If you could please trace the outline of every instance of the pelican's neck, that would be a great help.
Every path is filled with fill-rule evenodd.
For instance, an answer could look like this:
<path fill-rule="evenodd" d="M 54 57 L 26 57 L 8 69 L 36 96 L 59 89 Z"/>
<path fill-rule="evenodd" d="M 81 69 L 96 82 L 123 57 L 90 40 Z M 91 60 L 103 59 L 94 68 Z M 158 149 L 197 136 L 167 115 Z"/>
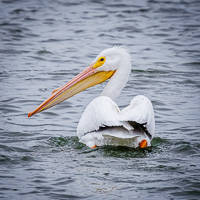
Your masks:
<path fill-rule="evenodd" d="M 101 92 L 101 96 L 107 96 L 114 100 L 120 95 L 121 91 L 125 86 L 128 80 L 129 75 L 131 70 L 131 62 L 130 57 L 128 53 L 127 53 L 121 57 L 123 58 L 121 59 L 118 67 L 115 73 L 111 78 L 110 80 L 105 87 L 102 93 Z"/>

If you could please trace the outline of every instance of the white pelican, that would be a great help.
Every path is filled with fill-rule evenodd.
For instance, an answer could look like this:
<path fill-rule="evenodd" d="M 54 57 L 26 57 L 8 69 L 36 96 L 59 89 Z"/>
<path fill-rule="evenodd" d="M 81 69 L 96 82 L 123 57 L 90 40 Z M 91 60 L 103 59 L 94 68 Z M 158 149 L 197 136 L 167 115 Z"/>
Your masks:
<path fill-rule="evenodd" d="M 61 102 L 86 89 L 110 79 L 100 96 L 96 97 L 86 108 L 82 115 L 77 128 L 77 134 L 81 142 L 94 149 L 97 146 L 108 145 L 136 147 L 144 148 L 151 145 L 151 141 L 154 135 L 155 128 L 154 111 L 151 102 L 147 97 L 140 95 L 134 97 L 128 106 L 120 111 L 119 108 L 113 100 L 120 95 L 121 90 L 123 89 L 128 80 L 128 77 L 131 70 L 131 61 L 129 53 L 123 47 L 113 47 L 102 51 L 96 58 L 93 63 L 82 72 L 76 76 L 70 81 L 63 86 L 53 91 L 51 96 L 32 112 L 28 113 L 28 117 L 47 109 Z"/>

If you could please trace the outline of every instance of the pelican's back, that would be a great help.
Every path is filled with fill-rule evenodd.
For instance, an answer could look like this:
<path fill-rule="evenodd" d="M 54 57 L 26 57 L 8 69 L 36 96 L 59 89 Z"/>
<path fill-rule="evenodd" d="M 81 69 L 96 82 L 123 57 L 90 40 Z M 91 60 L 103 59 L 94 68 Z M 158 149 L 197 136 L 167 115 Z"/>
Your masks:
<path fill-rule="evenodd" d="M 134 97 L 129 106 L 128 106 L 121 111 L 119 109 L 115 102 L 108 97 L 102 96 L 96 98 L 88 105 L 83 113 L 79 122 L 77 130 L 77 134 L 81 141 L 90 147 L 97 145 L 98 146 L 107 145 L 124 146 L 137 147 L 142 139 L 146 139 L 149 147 L 150 146 L 150 142 L 154 134 L 155 125 L 153 109 L 152 105 L 149 99 L 144 96 L 140 95 L 135 97 Z"/>

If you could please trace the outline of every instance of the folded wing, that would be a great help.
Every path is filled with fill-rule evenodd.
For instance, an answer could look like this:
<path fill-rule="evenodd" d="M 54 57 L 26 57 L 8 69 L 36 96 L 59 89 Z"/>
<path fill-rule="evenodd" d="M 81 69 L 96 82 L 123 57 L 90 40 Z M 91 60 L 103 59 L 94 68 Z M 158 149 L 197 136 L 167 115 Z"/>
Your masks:
<path fill-rule="evenodd" d="M 113 142 L 117 144 L 125 144 L 125 141 L 128 141 L 128 145 L 124 146 L 130 146 L 131 140 L 127 139 L 134 138 L 146 138 L 150 141 L 154 134 L 155 125 L 153 108 L 151 102 L 147 97 L 139 95 L 139 96 L 134 97 L 129 106 L 128 106 L 121 111 L 119 109 L 115 102 L 113 102 L 110 98 L 105 96 L 101 96 L 96 98 L 88 105 L 83 113 L 78 125 L 77 130 L 77 134 L 81 141 L 89 146 L 98 145 L 103 145 L 107 144 L 112 145 Z"/>
<path fill-rule="evenodd" d="M 142 95 L 138 95 L 133 98 L 129 106 L 128 106 L 122 110 L 119 114 L 119 118 L 121 121 L 125 121 L 137 129 L 143 130 L 147 136 L 148 136 L 151 140 L 154 135 L 155 129 L 155 125 L 154 112 L 152 104 L 150 100 L 146 97 Z"/>
<path fill-rule="evenodd" d="M 78 137 L 80 137 L 94 131 L 97 131 L 102 129 L 105 127 L 114 127 L 123 126 L 123 122 L 120 122 L 119 117 L 119 113 L 120 111 L 117 105 L 108 97 L 104 96 L 101 96 L 96 98 L 87 106 L 82 115 L 77 128 L 77 133 Z"/>

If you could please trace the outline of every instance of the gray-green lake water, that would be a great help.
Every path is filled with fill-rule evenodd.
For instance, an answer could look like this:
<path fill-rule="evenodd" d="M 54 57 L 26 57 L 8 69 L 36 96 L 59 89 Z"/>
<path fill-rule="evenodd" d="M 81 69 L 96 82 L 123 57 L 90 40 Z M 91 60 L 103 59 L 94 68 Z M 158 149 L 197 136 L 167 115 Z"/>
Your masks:
<path fill-rule="evenodd" d="M 183 199 L 188 200 L 200 199 L 200 67 L 200 0 L 133 0 L 111 1 L 91 0 L 86 1 L 44 0 L 0 0 L 0 156 L 0 199 L 18 200 L 87 199 L 95 200 L 106 199 Z M 147 96 L 152 100 L 155 111 L 156 125 L 156 134 L 151 148 L 140 150 L 118 147 L 104 147 L 92 150 L 79 143 L 76 134 L 76 127 L 82 112 L 88 103 L 100 93 L 104 85 L 99 85 L 86 91 L 47 111 L 28 119 L 27 114 L 48 97 L 52 90 L 63 84 L 85 68 L 95 57 L 101 51 L 114 45 L 123 45 L 129 49 L 132 59 L 132 72 L 128 83 L 117 102 L 121 108 L 127 105 L 134 95 L 142 94 Z"/>

